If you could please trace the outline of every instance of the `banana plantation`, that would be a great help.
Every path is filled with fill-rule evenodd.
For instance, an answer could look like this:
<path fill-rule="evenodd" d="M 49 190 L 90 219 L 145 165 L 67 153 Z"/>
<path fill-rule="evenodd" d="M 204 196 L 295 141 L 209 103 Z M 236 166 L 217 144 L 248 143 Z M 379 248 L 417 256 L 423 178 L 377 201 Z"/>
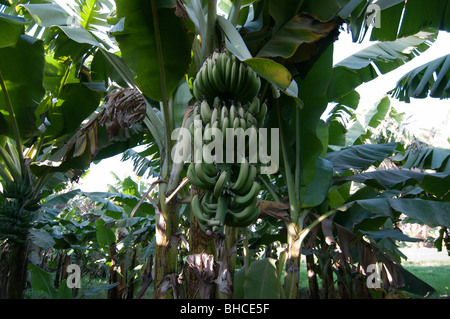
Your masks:
<path fill-rule="evenodd" d="M 402 125 L 406 119 L 393 104 L 426 98 L 432 114 L 434 101 L 450 97 L 450 51 L 402 75 L 389 92 L 381 92 L 379 101 L 361 118 L 362 103 L 357 88 L 410 62 L 433 46 L 439 35 L 450 31 L 450 4 L 448 0 L 280 0 L 0 0 L 0 299 L 342 299 L 437 298 L 434 288 L 401 265 L 406 257 L 399 248 L 402 243 L 421 241 L 402 232 L 400 226 L 410 223 L 426 225 L 437 230 L 432 249 L 450 252 L 450 149 L 420 141 Z M 92 164 L 119 154 L 133 162 L 135 177 L 120 178 L 107 190 L 83 191 L 77 186 Z M 337 62 L 333 51 L 345 33 L 357 44 L 368 40 L 371 44 Z"/>

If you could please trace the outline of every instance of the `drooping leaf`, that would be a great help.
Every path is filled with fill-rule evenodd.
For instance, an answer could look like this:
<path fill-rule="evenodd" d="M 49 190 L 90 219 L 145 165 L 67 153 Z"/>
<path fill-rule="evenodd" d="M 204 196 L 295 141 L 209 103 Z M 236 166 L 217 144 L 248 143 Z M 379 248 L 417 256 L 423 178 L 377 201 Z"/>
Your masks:
<path fill-rule="evenodd" d="M 416 35 L 398 39 L 392 42 L 379 42 L 361 50 L 336 64 L 333 69 L 331 84 L 328 87 L 327 97 L 329 101 L 334 101 L 346 95 L 363 83 L 368 82 L 378 77 L 378 73 L 385 74 L 401 66 L 429 48 L 431 44 L 436 39 L 437 33 L 430 30 L 430 32 L 422 32 Z"/>
<path fill-rule="evenodd" d="M 326 157 L 333 165 L 335 171 L 339 173 L 343 173 L 352 168 L 357 169 L 366 169 L 376 163 L 380 163 L 394 151 L 398 143 L 390 143 L 388 144 L 375 144 L 355 145 L 348 148 L 333 152 L 328 153 Z"/>
<path fill-rule="evenodd" d="M 58 101 L 48 117 L 48 119 L 51 124 L 46 133 L 49 138 L 54 139 L 67 134 L 72 134 L 88 116 L 92 114 L 99 105 L 101 97 L 99 93 L 90 89 L 81 83 L 71 83 L 65 85 L 61 90 L 58 99 Z"/>
<path fill-rule="evenodd" d="M 336 179 L 337 182 L 344 181 L 350 181 L 350 180 L 377 188 L 384 189 L 402 189 L 407 186 L 417 184 L 432 194 L 439 196 L 439 197 L 445 195 L 450 189 L 450 172 L 434 173 L 433 174 L 407 170 L 379 170 L 375 171 L 362 173 L 339 178 Z"/>
<path fill-rule="evenodd" d="M 291 57 L 302 43 L 309 43 L 314 42 L 326 36 L 336 27 L 336 23 L 333 21 L 323 23 L 308 17 L 300 15 L 297 15 L 290 20 L 279 29 L 267 42 L 262 49 L 258 52 L 257 57 L 280 57 L 287 58 Z"/>
<path fill-rule="evenodd" d="M 65 193 L 63 193 L 51 195 L 47 197 L 42 205 L 43 206 L 48 208 L 52 208 L 53 207 L 67 204 L 69 201 L 79 194 L 80 194 L 80 190 L 76 189 Z"/>
<path fill-rule="evenodd" d="M 418 199 L 392 198 L 394 199 L 389 199 L 389 203 L 393 209 L 415 219 L 432 227 L 436 227 L 441 226 L 449 228 L 450 226 L 450 202 L 441 202 L 428 200 Z"/>
<path fill-rule="evenodd" d="M 402 167 L 410 169 L 413 168 L 426 169 L 430 169 L 435 170 L 439 172 L 446 172 L 450 171 L 450 161 L 447 159 L 450 159 L 450 151 L 449 149 L 434 147 L 427 147 L 423 145 L 411 144 L 407 149 L 404 154 L 399 153 L 393 156 L 392 159 L 394 162 L 399 163 Z"/>
<path fill-rule="evenodd" d="M 300 195 L 302 207 L 312 207 L 319 206 L 325 199 L 328 193 L 332 183 L 333 170 L 333 166 L 329 161 L 319 157 L 317 160 L 316 168 L 316 172 L 312 181 L 306 186 L 301 189 Z"/>
<path fill-rule="evenodd" d="M 28 267 L 30 274 L 30 280 L 32 289 L 37 291 L 41 291 L 45 293 L 51 300 L 57 298 L 57 290 L 54 288 L 52 275 L 32 263 L 28 263 Z"/>
<path fill-rule="evenodd" d="M 410 98 L 422 98 L 431 97 L 445 99 L 449 97 L 450 85 L 450 54 L 449 54 L 429 62 L 414 69 L 403 76 L 397 83 L 395 88 L 391 92 L 393 97 L 394 97 L 401 101 L 410 102 Z"/>

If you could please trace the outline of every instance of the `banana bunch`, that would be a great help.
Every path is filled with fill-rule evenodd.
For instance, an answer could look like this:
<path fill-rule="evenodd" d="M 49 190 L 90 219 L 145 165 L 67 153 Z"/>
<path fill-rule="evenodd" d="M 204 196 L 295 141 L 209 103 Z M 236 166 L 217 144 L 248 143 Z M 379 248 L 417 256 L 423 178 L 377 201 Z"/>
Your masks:
<path fill-rule="evenodd" d="M 18 242 L 22 243 L 27 239 L 28 232 L 32 225 L 32 223 L 35 218 L 36 213 L 25 209 L 20 207 L 20 200 L 13 200 L 3 203 L 0 207 L 0 240 L 7 240 L 10 242 Z"/>
<path fill-rule="evenodd" d="M 16 199 L 24 199 L 29 198 L 32 194 L 32 189 L 30 184 L 25 182 L 21 183 L 11 182 L 7 182 L 4 184 L 3 191 L 3 195 L 5 198 Z"/>
<path fill-rule="evenodd" d="M 29 231 L 36 216 L 36 211 L 40 209 L 41 196 L 33 196 L 33 191 L 31 185 L 27 179 L 20 183 L 6 182 L 3 186 L 2 196 L 6 199 L 0 203 L 0 240 L 5 240 L 12 242 L 23 243 L 26 239 Z"/>
<path fill-rule="evenodd" d="M 199 71 L 193 84 L 193 92 L 196 99 L 200 100 L 203 98 L 210 100 L 217 96 L 227 99 L 231 99 L 245 103 L 251 100 L 259 92 L 261 85 L 260 79 L 254 71 L 250 67 L 245 64 L 240 62 L 235 56 L 226 52 L 214 52 L 211 56 L 207 58 Z"/>
<path fill-rule="evenodd" d="M 260 190 L 260 185 L 256 180 L 259 169 L 257 163 L 251 163 L 245 156 L 240 163 L 217 163 L 214 154 L 210 155 L 202 139 L 203 135 L 207 139 L 212 139 L 212 134 L 206 129 L 211 128 L 221 129 L 224 146 L 226 143 L 226 133 L 228 128 L 237 129 L 242 128 L 242 130 L 231 131 L 238 135 L 251 128 L 248 140 L 244 140 L 246 151 L 250 148 L 251 143 L 257 143 L 257 129 L 262 126 L 267 112 L 267 107 L 265 103 L 261 104 L 258 98 L 254 97 L 251 101 L 244 105 L 238 102 L 221 100 L 219 97 L 215 97 L 211 106 L 206 99 L 196 103 L 192 115 L 194 119 L 189 128 L 196 148 L 194 156 L 194 161 L 190 163 L 187 172 L 187 177 L 194 186 L 205 191 L 204 195 L 200 198 L 198 194 L 193 197 L 191 204 L 194 215 L 202 228 L 216 231 L 224 225 L 236 227 L 246 227 L 255 221 L 260 214 L 260 210 L 256 200 Z"/>
<path fill-rule="evenodd" d="M 197 100 L 192 113 L 193 120 L 189 128 L 194 148 L 193 161 L 188 165 L 187 176 L 191 184 L 202 190 L 192 198 L 191 206 L 193 213 L 199 224 L 205 230 L 220 231 L 224 225 L 235 227 L 246 227 L 253 223 L 259 216 L 258 195 L 261 188 L 256 178 L 259 171 L 258 163 L 250 163 L 250 151 L 258 142 L 258 128 L 262 127 L 268 110 L 266 103 L 261 103 L 257 96 L 261 83 L 255 72 L 249 67 L 239 61 L 232 54 L 215 52 L 211 57 L 207 59 L 198 73 L 193 85 L 194 96 Z M 219 137 L 210 129 L 218 129 L 222 134 L 223 155 L 230 149 L 226 148 L 229 139 L 228 134 L 232 133 L 237 137 L 238 143 L 233 143 L 235 148 L 233 154 L 240 152 L 237 157 L 240 161 L 236 163 L 223 163 L 217 160 L 218 152 L 211 153 L 212 148 L 204 141 Z M 225 155 L 221 159 L 225 161 Z"/>

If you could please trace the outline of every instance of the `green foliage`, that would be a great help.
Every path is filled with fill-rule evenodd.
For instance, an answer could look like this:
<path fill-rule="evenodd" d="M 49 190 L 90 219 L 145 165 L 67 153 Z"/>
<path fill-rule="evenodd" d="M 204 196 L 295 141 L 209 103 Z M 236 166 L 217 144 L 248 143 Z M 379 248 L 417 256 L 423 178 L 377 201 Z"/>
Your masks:
<path fill-rule="evenodd" d="M 441 250 L 448 241 L 449 215 L 449 150 L 398 140 L 399 132 L 386 131 L 388 121 L 399 124 L 405 119 L 392 108 L 388 97 L 383 97 L 376 106 L 361 116 L 357 111 L 360 98 L 356 88 L 398 68 L 429 48 L 440 31 L 448 31 L 448 1 L 379 1 L 381 28 L 367 28 L 369 1 L 357 0 L 219 1 L 219 7 L 231 16 L 218 16 L 208 1 L 142 1 L 78 0 L 70 3 L 68 11 L 52 1 L 0 1 L 0 184 L 1 248 L 13 236 L 4 236 L 10 226 L 20 220 L 19 237 L 43 252 L 41 268 L 35 262 L 28 265 L 32 289 L 52 298 L 69 298 L 78 292 L 66 289 L 66 282 L 56 274 L 65 258 L 82 265 L 85 272 L 109 282 L 99 288 L 118 293 L 120 284 L 123 297 L 135 296 L 138 288 L 148 287 L 148 267 L 155 256 L 155 295 L 161 297 L 160 285 L 163 279 L 181 273 L 187 255 L 196 251 L 198 243 L 192 242 L 188 252 L 183 235 L 190 240 L 199 234 L 189 210 L 190 189 L 185 187 L 175 190 L 187 172 L 183 165 L 173 165 L 169 160 L 173 144 L 170 138 L 171 130 L 185 124 L 184 118 L 192 102 L 192 77 L 214 48 L 228 51 L 254 70 L 261 78 L 260 100 L 268 105 L 267 127 L 282 129 L 280 172 L 260 178 L 263 186 L 258 198 L 273 201 L 246 232 L 248 238 L 226 236 L 236 246 L 228 247 L 231 258 L 219 258 L 234 275 L 234 298 L 297 298 L 297 288 L 285 291 L 286 278 L 298 276 L 296 268 L 302 253 L 313 257 L 313 267 L 323 283 L 324 298 L 331 295 L 333 271 L 341 298 L 362 296 L 387 297 L 403 290 L 422 296 L 434 290 L 400 265 L 402 255 L 396 243 L 415 240 L 394 229 L 399 222 L 413 222 L 442 227 L 434 245 Z M 75 179 L 94 161 L 126 151 L 124 158 L 132 158 L 140 176 L 146 172 L 159 179 L 152 193 L 128 177 L 108 192 L 84 193 L 78 190 L 61 191 L 70 178 Z M 410 98 L 447 97 L 449 58 L 444 56 L 419 67 L 402 77 L 393 91 L 393 97 L 409 102 Z M 115 135 L 99 122 L 108 103 L 104 96 L 118 88 L 139 88 L 147 110 L 143 122 L 125 128 Z M 370 34 L 371 41 L 381 41 L 333 65 L 333 44 L 345 23 L 356 43 Z M 368 291 L 354 285 L 365 278 L 365 267 L 375 261 L 383 264 L 383 289 Z M 32 190 L 17 197 L 10 186 L 31 181 Z M 170 290 L 174 294 L 187 292 L 174 281 Z M 139 144 L 149 146 L 139 153 L 129 149 Z M 332 110 L 325 121 L 322 114 L 330 105 Z M 288 277 L 283 273 L 285 264 L 291 266 Z M 223 247 L 216 237 L 217 248 Z"/>

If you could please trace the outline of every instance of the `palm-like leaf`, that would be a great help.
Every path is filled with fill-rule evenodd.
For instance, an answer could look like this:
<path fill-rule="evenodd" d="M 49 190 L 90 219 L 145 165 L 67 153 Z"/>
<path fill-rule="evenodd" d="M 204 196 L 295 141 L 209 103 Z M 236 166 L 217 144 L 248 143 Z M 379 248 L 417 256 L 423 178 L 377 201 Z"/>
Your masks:
<path fill-rule="evenodd" d="M 327 94 L 329 101 L 335 101 L 353 92 L 353 90 L 364 82 L 368 82 L 376 78 L 380 74 L 382 75 L 394 70 L 417 56 L 429 48 L 436 39 L 438 34 L 433 29 L 391 42 L 380 42 L 361 50 L 336 64 L 333 69 L 332 79 L 328 89 Z"/>
<path fill-rule="evenodd" d="M 396 87 L 391 92 L 393 96 L 401 101 L 410 102 L 410 98 L 425 98 L 429 96 L 436 98 L 445 99 L 449 97 L 450 85 L 450 54 L 449 54 L 429 62 L 414 69 L 403 76 L 397 83 Z"/>

